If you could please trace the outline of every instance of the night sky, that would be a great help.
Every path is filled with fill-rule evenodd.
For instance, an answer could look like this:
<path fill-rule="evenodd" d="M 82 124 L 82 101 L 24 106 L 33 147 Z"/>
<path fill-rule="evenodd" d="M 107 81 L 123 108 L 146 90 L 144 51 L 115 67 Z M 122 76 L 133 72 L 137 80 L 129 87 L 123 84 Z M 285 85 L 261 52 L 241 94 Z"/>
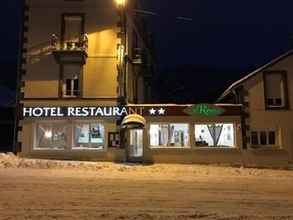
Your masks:
<path fill-rule="evenodd" d="M 17 56 L 18 40 L 19 36 L 18 32 L 19 28 L 19 23 L 21 12 L 19 0 L 1 0 L 1 7 L 2 11 L 0 14 L 0 24 L 2 28 L 0 30 L 0 42 L 2 42 L 1 49 L 2 47 L 2 52 L 0 57 L 1 61 L 1 63 L 6 62 L 15 62 Z M 2 76 L 3 78 L 3 73 Z"/>
<path fill-rule="evenodd" d="M 171 78 L 167 83 L 177 90 L 180 85 L 172 85 L 173 81 L 177 81 L 177 75 L 186 74 L 188 80 L 193 80 L 195 85 L 199 82 L 203 84 L 208 84 L 215 74 L 221 74 L 222 81 L 216 85 L 219 89 L 212 91 L 205 96 L 208 100 L 217 98 L 210 96 L 218 95 L 219 91 L 224 89 L 230 83 L 244 74 L 265 63 L 289 49 L 293 46 L 293 1 L 286 0 L 274 1 L 260 0 L 256 1 L 248 0 L 224 0 L 220 1 L 210 0 L 183 0 L 179 1 L 167 0 L 143 0 L 145 10 L 157 13 L 159 16 L 146 16 L 152 24 L 152 29 L 154 33 L 155 45 L 158 63 L 158 79 Z M 16 63 L 18 31 L 20 14 L 19 0 L 1 0 L 2 11 L 0 15 L 2 51 L 0 58 L 0 63 L 4 65 Z M 185 96 L 191 91 L 195 97 L 204 87 L 199 86 L 199 91 L 186 89 L 181 95 Z M 192 21 L 177 20 L 178 16 L 191 17 Z M 5 82 L 6 73 L 1 73 L 1 83 Z M 183 99 L 180 101 L 197 101 L 193 99 Z M 181 96 L 175 90 L 173 96 Z M 196 100 L 204 96 L 197 95 Z M 202 75 L 208 75 L 208 79 Z"/>
<path fill-rule="evenodd" d="M 157 47 L 160 60 L 163 65 L 172 65 L 191 64 L 238 68 L 244 68 L 261 65 L 275 56 L 289 49 L 293 44 L 293 1 L 286 0 L 280 1 L 254 0 L 224 0 L 220 1 L 210 0 L 183 0 L 179 1 L 163 0 L 158 1 L 154 0 L 144 0 L 149 5 L 148 9 L 162 15 L 161 17 L 155 17 L 155 32 L 158 42 Z M 193 22 L 187 22 L 176 20 L 177 16 L 193 17 Z"/>

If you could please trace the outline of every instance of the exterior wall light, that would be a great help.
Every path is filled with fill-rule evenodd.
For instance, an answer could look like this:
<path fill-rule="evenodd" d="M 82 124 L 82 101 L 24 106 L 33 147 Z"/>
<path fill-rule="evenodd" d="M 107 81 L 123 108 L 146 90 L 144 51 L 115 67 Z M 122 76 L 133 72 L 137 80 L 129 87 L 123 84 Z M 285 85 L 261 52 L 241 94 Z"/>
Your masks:
<path fill-rule="evenodd" d="M 120 8 L 124 7 L 126 5 L 126 1 L 128 0 L 115 0 L 117 6 Z"/>

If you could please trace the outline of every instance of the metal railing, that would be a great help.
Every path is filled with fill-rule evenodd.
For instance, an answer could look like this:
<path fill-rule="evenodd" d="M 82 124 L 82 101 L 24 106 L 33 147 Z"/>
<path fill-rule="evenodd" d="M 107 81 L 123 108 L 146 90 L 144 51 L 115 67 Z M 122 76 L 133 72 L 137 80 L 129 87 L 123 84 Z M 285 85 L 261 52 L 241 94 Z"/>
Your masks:
<path fill-rule="evenodd" d="M 88 47 L 88 36 L 87 34 L 83 34 L 78 38 L 80 39 L 70 40 L 65 40 L 64 42 L 60 42 L 59 38 L 54 34 L 52 34 L 51 37 L 51 46 L 52 50 L 56 51 L 57 50 L 71 50 L 69 51 L 76 50 L 80 50 L 87 51 Z"/>

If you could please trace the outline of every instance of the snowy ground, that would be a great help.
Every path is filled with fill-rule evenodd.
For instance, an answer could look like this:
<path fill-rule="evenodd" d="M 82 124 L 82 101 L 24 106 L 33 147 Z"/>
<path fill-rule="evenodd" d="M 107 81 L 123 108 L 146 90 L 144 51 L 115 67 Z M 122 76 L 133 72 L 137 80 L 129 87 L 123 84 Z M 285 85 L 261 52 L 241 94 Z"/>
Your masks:
<path fill-rule="evenodd" d="M 149 220 L 153 219 L 168 220 L 180 219 L 223 220 L 262 220 L 266 219 L 277 220 L 293 219 L 293 171 L 277 170 L 264 170 L 194 165 L 165 165 L 139 166 L 105 163 L 68 162 L 20 159 L 12 156 L 0 154 L 0 219 L 12 220 L 25 219 L 41 220 L 62 219 L 70 220 L 85 219 L 115 219 L 119 220 L 136 219 Z"/>

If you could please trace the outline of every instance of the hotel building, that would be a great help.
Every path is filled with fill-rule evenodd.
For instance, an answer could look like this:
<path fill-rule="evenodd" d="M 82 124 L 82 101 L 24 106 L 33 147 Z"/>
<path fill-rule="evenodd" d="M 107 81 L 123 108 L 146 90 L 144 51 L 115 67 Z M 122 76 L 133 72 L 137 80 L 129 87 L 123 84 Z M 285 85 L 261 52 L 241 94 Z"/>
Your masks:
<path fill-rule="evenodd" d="M 139 15 L 137 11 L 140 7 L 137 1 L 131 1 L 127 2 L 110 0 L 25 0 L 24 5 L 24 19 L 19 84 L 19 110 L 27 107 L 38 107 L 101 106 L 120 106 L 129 103 L 148 103 L 151 96 L 151 82 L 154 69 L 152 54 L 152 43 L 144 17 Z M 19 111 L 18 144 L 15 150 L 25 157 L 49 157 L 89 159 L 98 157 L 105 158 L 111 157 L 111 150 L 107 149 L 110 144 L 115 146 L 120 144 L 119 117 L 84 117 L 75 119 L 50 117 L 44 118 L 27 118 Z"/>
<path fill-rule="evenodd" d="M 263 77 L 257 73 L 236 83 L 223 94 L 218 104 L 179 105 L 173 104 L 152 104 L 152 78 L 155 68 L 152 41 L 138 1 L 134 0 L 49 0 L 26 0 L 24 7 L 24 22 L 19 84 L 18 144 L 15 151 L 24 157 L 35 158 L 66 159 L 125 162 L 164 163 L 223 163 L 250 166 L 287 166 L 292 159 L 292 143 L 288 120 L 290 114 L 288 93 L 290 78 L 285 73 L 290 66 L 279 67 L 275 74 L 267 74 Z M 261 87 L 267 79 L 274 78 L 276 74 L 278 79 L 280 90 L 273 91 L 283 96 L 271 97 L 271 80 Z M 268 90 L 266 105 L 261 105 L 262 89 Z M 275 113 L 281 111 L 284 116 Z"/>

